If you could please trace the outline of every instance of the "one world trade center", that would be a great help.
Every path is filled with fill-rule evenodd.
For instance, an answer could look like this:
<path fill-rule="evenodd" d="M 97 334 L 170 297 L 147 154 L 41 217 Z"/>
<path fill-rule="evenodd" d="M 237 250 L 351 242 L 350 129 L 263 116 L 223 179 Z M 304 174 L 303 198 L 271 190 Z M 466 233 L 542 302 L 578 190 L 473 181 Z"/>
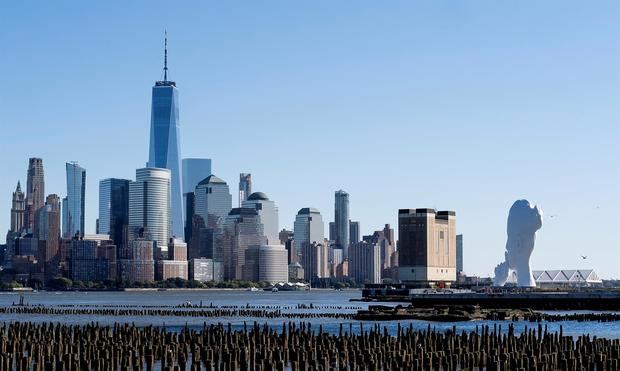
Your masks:
<path fill-rule="evenodd" d="M 178 96 L 178 90 L 174 81 L 168 81 L 167 74 L 167 37 L 165 43 L 164 68 L 164 76 L 163 81 L 157 81 L 152 89 L 152 99 L 149 158 L 147 167 L 164 168 L 169 169 L 171 173 L 171 208 L 170 212 L 171 218 L 171 231 L 174 236 L 182 238 L 184 231 L 184 218 L 181 177 L 180 134 Z"/>

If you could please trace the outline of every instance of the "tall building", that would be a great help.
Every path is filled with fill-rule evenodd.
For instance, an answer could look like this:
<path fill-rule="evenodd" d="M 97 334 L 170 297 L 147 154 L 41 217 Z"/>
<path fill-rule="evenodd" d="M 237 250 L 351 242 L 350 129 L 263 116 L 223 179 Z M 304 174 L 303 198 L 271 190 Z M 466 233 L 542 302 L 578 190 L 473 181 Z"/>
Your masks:
<path fill-rule="evenodd" d="M 335 243 L 337 247 L 343 249 L 344 259 L 348 261 L 348 249 L 350 241 L 349 231 L 349 194 L 342 190 L 340 190 L 335 192 Z"/>
<path fill-rule="evenodd" d="M 456 219 L 454 211 L 437 211 L 433 209 L 420 208 L 416 209 L 399 209 L 399 246 L 398 250 L 399 268 L 399 278 L 404 282 L 422 286 L 456 281 Z"/>
<path fill-rule="evenodd" d="M 349 226 L 350 244 L 360 242 L 360 222 L 358 221 L 351 221 L 349 222 Z"/>
<path fill-rule="evenodd" d="M 189 242 L 191 238 L 194 212 L 194 193 L 197 186 L 201 181 L 211 175 L 212 169 L 212 163 L 211 159 L 195 158 L 186 158 L 182 160 L 182 171 L 183 175 L 182 179 L 183 189 L 183 200 L 185 217 L 184 234 L 185 241 Z"/>
<path fill-rule="evenodd" d="M 170 211 L 172 234 L 179 237 L 184 236 L 184 220 L 181 172 L 180 143 L 180 130 L 178 96 L 178 90 L 175 82 L 167 80 L 167 39 L 166 39 L 164 63 L 164 80 L 156 82 L 152 89 L 152 99 L 149 158 L 147 168 L 164 168 L 170 170 Z"/>
<path fill-rule="evenodd" d="M 329 278 L 329 253 L 328 246 L 324 243 L 312 242 L 312 243 L 304 245 L 302 264 L 304 271 L 304 279 L 309 282 L 311 282 L 316 279 L 325 278 Z"/>
<path fill-rule="evenodd" d="M 10 230 L 11 232 L 20 233 L 24 229 L 25 225 L 25 198 L 24 194 L 21 189 L 21 185 L 19 181 L 18 181 L 16 189 L 12 196 L 11 219 Z"/>
<path fill-rule="evenodd" d="M 82 236 L 85 234 L 85 199 L 86 177 L 86 170 L 79 166 L 77 162 L 66 163 L 66 175 L 67 195 L 62 206 L 64 208 L 63 213 L 63 237 L 69 238 L 78 234 Z"/>
<path fill-rule="evenodd" d="M 279 222 L 278 209 L 274 202 L 270 200 L 266 194 L 261 192 L 254 192 L 244 201 L 242 203 L 242 208 L 254 208 L 258 214 L 263 227 L 263 233 L 267 240 L 267 245 L 277 245 L 279 242 Z"/>
<path fill-rule="evenodd" d="M 316 208 L 303 208 L 298 211 L 294 225 L 294 255 L 297 257 L 297 261 L 304 262 L 303 253 L 308 246 L 314 242 L 321 244 L 324 240 L 324 226 L 321 214 Z M 307 271 L 308 267 L 303 267 Z"/>
<path fill-rule="evenodd" d="M 26 207 L 25 224 L 27 229 L 31 231 L 34 229 L 35 225 L 36 212 L 42 207 L 44 206 L 45 198 L 45 188 L 43 163 L 41 158 L 30 158 L 27 174 L 26 203 Z"/>
<path fill-rule="evenodd" d="M 266 241 L 258 213 L 254 208 L 233 208 L 230 212 L 225 221 L 224 228 L 224 245 L 223 254 L 225 273 L 224 275 L 226 280 L 245 279 L 244 271 L 247 272 L 246 266 L 246 252 L 250 246 L 256 246 L 265 245 Z"/>
<path fill-rule="evenodd" d="M 329 240 L 331 241 L 335 241 L 336 239 L 336 226 L 335 222 L 329 222 Z"/>
<path fill-rule="evenodd" d="M 167 259 L 158 259 L 156 263 L 156 279 L 161 280 L 166 280 L 172 278 L 177 278 L 188 279 L 188 275 L 187 244 L 178 239 L 171 238 L 168 244 L 168 254 Z"/>
<path fill-rule="evenodd" d="M 204 221 L 206 227 L 221 227 L 226 217 L 232 208 L 232 197 L 230 193 L 229 188 L 226 182 L 214 175 L 211 175 L 199 182 L 195 190 L 195 214 L 201 217 Z"/>
<path fill-rule="evenodd" d="M 378 243 L 370 242 L 351 243 L 351 253 L 349 261 L 349 275 L 358 283 L 365 283 L 376 284 L 381 283 L 381 247 Z"/>
<path fill-rule="evenodd" d="M 145 239 L 155 241 L 157 247 L 167 252 L 167 246 L 168 240 L 171 236 L 170 207 L 170 184 L 171 174 L 170 170 L 161 168 L 144 168 L 136 170 L 136 181 L 129 184 L 129 210 L 128 233 L 128 245 L 132 240 L 137 239 L 142 235 Z"/>
<path fill-rule="evenodd" d="M 44 265 L 44 269 L 46 278 L 53 278 L 58 272 L 58 266 L 60 262 L 60 240 L 61 234 L 60 227 L 60 198 L 55 194 L 47 195 L 45 206 L 39 209 L 37 213 L 37 220 L 38 226 L 36 229 L 38 233 L 36 237 L 39 239 L 39 259 Z"/>
<path fill-rule="evenodd" d="M 252 194 L 252 183 L 251 174 L 247 173 L 241 173 L 240 175 L 239 188 L 239 207 L 242 207 L 242 203 Z"/>
<path fill-rule="evenodd" d="M 129 180 L 110 178 L 99 181 L 99 216 L 98 233 L 104 234 L 108 234 L 113 242 L 119 249 L 126 245 L 129 216 Z"/>
<path fill-rule="evenodd" d="M 463 267 L 463 236 L 464 235 L 460 234 L 456 236 L 456 269 L 457 273 L 461 273 L 464 272 Z"/>
<path fill-rule="evenodd" d="M 71 279 L 75 281 L 101 281 L 116 278 L 109 273 L 116 270 L 116 248 L 111 243 L 106 235 L 93 235 L 92 238 L 88 236 L 81 238 L 74 238 L 71 242 Z"/>

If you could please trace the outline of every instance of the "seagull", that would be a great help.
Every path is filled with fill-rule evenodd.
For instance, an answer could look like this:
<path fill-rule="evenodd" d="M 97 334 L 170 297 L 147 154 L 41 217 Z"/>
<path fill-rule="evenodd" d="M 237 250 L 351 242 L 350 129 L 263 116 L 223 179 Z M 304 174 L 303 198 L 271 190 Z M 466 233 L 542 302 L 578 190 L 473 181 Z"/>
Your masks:
<path fill-rule="evenodd" d="M 582 256 L 580 257 L 584 260 L 587 259 L 587 256 Z"/>

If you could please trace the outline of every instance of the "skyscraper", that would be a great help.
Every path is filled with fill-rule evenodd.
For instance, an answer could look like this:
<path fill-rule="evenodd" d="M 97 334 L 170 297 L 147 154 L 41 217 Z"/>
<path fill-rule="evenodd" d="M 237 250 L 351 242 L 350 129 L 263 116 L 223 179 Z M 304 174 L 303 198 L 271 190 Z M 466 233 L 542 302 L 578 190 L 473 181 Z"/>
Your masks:
<path fill-rule="evenodd" d="M 321 214 L 316 208 L 303 208 L 298 211 L 294 225 L 294 254 L 298 257 L 299 261 L 303 261 L 303 254 L 307 247 L 313 243 L 322 244 L 324 240 L 324 226 Z"/>
<path fill-rule="evenodd" d="M 358 221 L 350 221 L 349 226 L 350 242 L 351 244 L 355 243 L 360 242 L 360 222 Z"/>
<path fill-rule="evenodd" d="M 350 276 L 358 283 L 366 283 L 377 284 L 381 282 L 381 248 L 378 243 L 370 242 L 351 243 L 351 252 L 349 268 Z"/>
<path fill-rule="evenodd" d="M 170 223 L 170 185 L 171 173 L 169 169 L 155 168 L 143 168 L 136 170 L 136 181 L 129 184 L 129 208 L 128 245 L 131 245 L 131 241 L 139 238 L 142 236 L 147 240 L 151 240 L 156 242 L 156 246 L 167 253 L 167 244 L 171 234 Z"/>
<path fill-rule="evenodd" d="M 228 186 L 225 181 L 214 175 L 210 175 L 199 183 L 195 190 L 195 214 L 203 219 L 206 227 L 221 227 L 226 217 L 232 208 L 232 197 Z"/>
<path fill-rule="evenodd" d="M 186 243 L 191 240 L 192 233 L 193 219 L 195 204 L 195 199 L 194 195 L 195 189 L 199 182 L 211 175 L 211 159 L 193 158 L 186 158 L 182 160 L 182 171 L 183 175 L 182 179 L 183 189 L 183 200 L 185 217 L 184 236 Z"/>
<path fill-rule="evenodd" d="M 42 160 L 41 158 L 29 158 L 29 165 L 27 173 L 26 206 L 25 224 L 27 229 L 31 231 L 35 228 L 35 224 L 36 213 L 39 208 L 44 207 L 45 195 L 44 170 Z"/>
<path fill-rule="evenodd" d="M 348 247 L 350 240 L 349 231 L 349 194 L 342 190 L 340 190 L 335 192 L 335 241 L 336 247 L 343 249 L 344 260 L 348 260 Z"/>
<path fill-rule="evenodd" d="M 45 206 L 39 209 L 37 213 L 37 221 L 38 225 L 37 229 L 38 233 L 37 237 L 39 241 L 39 254 L 38 258 L 44 263 L 44 272 L 46 278 L 53 278 L 58 272 L 58 265 L 60 261 L 60 198 L 55 194 L 47 195 Z"/>
<path fill-rule="evenodd" d="M 150 147 L 148 168 L 164 168 L 170 170 L 170 189 L 172 234 L 179 237 L 184 236 L 184 220 L 181 172 L 180 143 L 180 134 L 178 92 L 175 82 L 167 80 L 167 37 L 166 40 L 164 66 L 164 80 L 156 82 L 152 89 L 151 129 L 150 134 Z"/>
<path fill-rule="evenodd" d="M 119 249 L 123 248 L 126 244 L 129 215 L 129 180 L 123 179 L 110 178 L 99 181 L 99 233 L 110 235 L 110 238 Z"/>
<path fill-rule="evenodd" d="M 66 175 L 67 195 L 63 204 L 63 236 L 69 238 L 79 233 L 82 237 L 85 233 L 85 219 L 84 215 L 85 209 L 86 170 L 79 166 L 77 162 L 66 163 Z"/>
<path fill-rule="evenodd" d="M 252 194 L 252 183 L 251 174 L 247 173 L 241 173 L 240 175 L 239 188 L 239 207 L 242 207 L 242 203 Z"/>
<path fill-rule="evenodd" d="M 259 192 L 254 192 L 246 200 L 242 202 L 242 208 L 254 208 L 258 214 L 263 227 L 264 236 L 267 238 L 267 245 L 279 245 L 279 222 L 278 209 L 274 202 L 270 200 L 265 193 Z"/>
<path fill-rule="evenodd" d="M 462 273 L 463 271 L 463 236 L 464 235 L 460 234 L 456 236 L 456 269 L 457 273 Z"/>
<path fill-rule="evenodd" d="M 21 189 L 21 185 L 19 181 L 18 181 L 16 189 L 12 197 L 11 217 L 10 232 L 19 233 L 24 229 L 25 215 L 25 199 L 24 194 Z"/>
<path fill-rule="evenodd" d="M 399 246 L 398 250 L 399 268 L 399 276 L 402 281 L 422 286 L 440 282 L 451 282 L 456 280 L 456 219 L 454 211 L 437 211 L 433 209 L 420 208 L 416 209 L 399 209 Z"/>
<path fill-rule="evenodd" d="M 226 280 L 243 279 L 248 279 L 246 264 L 246 252 L 250 246 L 266 245 L 266 241 L 258 213 L 254 208 L 233 208 L 227 217 L 224 224 L 224 249 L 223 253 L 225 272 L 224 276 Z"/>

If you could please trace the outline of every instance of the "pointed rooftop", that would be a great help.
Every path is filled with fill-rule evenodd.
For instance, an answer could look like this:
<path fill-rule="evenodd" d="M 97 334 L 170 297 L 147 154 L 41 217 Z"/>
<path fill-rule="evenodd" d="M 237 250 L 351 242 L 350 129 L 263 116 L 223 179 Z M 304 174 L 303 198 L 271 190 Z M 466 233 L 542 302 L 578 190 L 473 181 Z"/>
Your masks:
<path fill-rule="evenodd" d="M 16 193 L 20 193 L 22 192 L 21 187 L 21 186 L 19 179 L 16 187 Z"/>
<path fill-rule="evenodd" d="M 226 182 L 220 178 L 214 175 L 211 175 L 209 176 L 198 183 L 198 186 L 202 185 L 211 184 L 226 184 Z"/>

